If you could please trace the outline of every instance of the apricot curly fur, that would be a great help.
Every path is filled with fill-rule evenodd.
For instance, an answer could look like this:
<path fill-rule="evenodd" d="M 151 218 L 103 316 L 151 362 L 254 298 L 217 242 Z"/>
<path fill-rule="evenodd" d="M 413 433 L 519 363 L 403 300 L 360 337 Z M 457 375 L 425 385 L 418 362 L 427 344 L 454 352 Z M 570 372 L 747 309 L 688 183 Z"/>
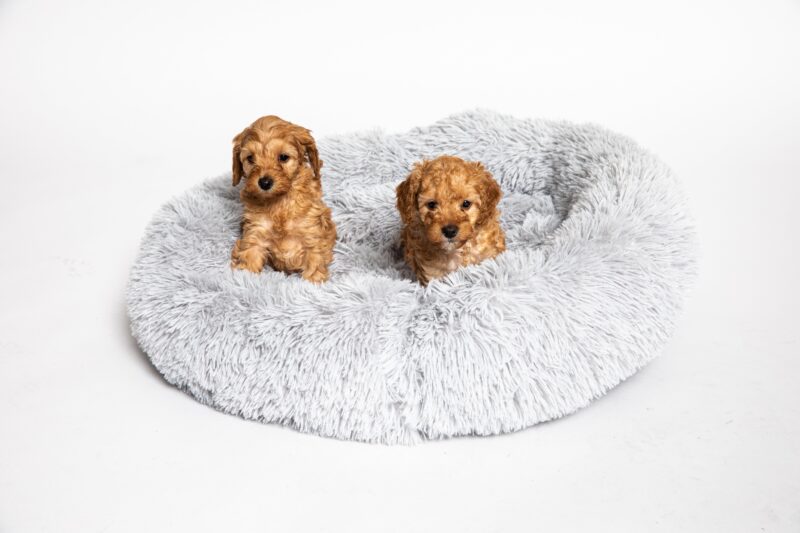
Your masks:
<path fill-rule="evenodd" d="M 474 264 L 496 256 L 505 250 L 505 236 L 500 226 L 497 206 L 502 194 L 499 185 L 480 162 L 468 162 L 453 156 L 441 156 L 432 160 L 425 160 L 416 164 L 407 178 L 396 188 L 397 206 L 404 224 L 401 235 L 405 259 L 421 284 L 426 285 L 430 280 L 444 276 L 461 267 Z M 447 232 L 456 233 L 448 237 Z"/>
<path fill-rule="evenodd" d="M 244 178 L 244 184 L 239 194 L 244 208 L 242 220 L 242 237 L 236 241 L 231 254 L 231 264 L 233 268 L 259 272 L 267 265 L 275 270 L 291 273 L 299 272 L 304 279 L 317 283 L 327 281 L 329 277 L 329 265 L 333 259 L 333 249 L 336 239 L 336 228 L 329 209 L 322 199 L 320 173 L 322 165 L 314 139 L 307 129 L 270 115 L 257 120 L 233 139 L 232 170 L 232 184 L 237 187 Z"/>

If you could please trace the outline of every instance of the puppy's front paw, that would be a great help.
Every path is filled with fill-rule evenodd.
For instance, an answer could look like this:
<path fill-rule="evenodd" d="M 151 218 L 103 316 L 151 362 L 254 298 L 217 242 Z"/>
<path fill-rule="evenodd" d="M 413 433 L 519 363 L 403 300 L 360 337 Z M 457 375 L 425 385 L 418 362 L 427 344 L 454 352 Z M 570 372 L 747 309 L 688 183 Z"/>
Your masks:
<path fill-rule="evenodd" d="M 237 268 L 240 262 L 239 257 L 239 252 L 241 240 L 239 238 L 235 243 L 231 251 L 230 260 L 231 264 L 231 268 Z"/>
<path fill-rule="evenodd" d="M 254 268 L 254 266 L 245 262 L 231 262 L 231 268 L 237 270 L 245 270 L 256 273 L 261 271 L 258 269 Z"/>
<path fill-rule="evenodd" d="M 234 269 L 242 270 L 246 270 L 255 273 L 260 273 L 263 269 L 263 263 L 245 260 L 240 260 L 237 262 L 232 262 L 231 267 Z"/>
<path fill-rule="evenodd" d="M 313 271 L 307 270 L 302 272 L 302 277 L 306 280 L 318 284 L 328 281 L 329 275 L 327 269 L 314 269 Z"/>
<path fill-rule="evenodd" d="M 241 242 L 238 239 L 231 253 L 231 269 L 245 270 L 256 273 L 261 272 L 264 266 L 264 253 L 253 248 L 242 249 Z"/>

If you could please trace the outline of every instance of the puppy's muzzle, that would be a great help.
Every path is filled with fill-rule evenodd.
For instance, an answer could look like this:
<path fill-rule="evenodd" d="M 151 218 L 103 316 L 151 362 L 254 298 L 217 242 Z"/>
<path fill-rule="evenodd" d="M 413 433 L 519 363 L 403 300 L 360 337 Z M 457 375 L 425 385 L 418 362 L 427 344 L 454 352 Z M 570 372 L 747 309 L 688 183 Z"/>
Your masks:
<path fill-rule="evenodd" d="M 451 239 L 457 235 L 459 230 L 457 226 L 453 225 L 446 225 L 441 228 L 441 232 L 446 238 Z"/>
<path fill-rule="evenodd" d="M 267 176 L 263 176 L 258 180 L 258 184 L 261 189 L 265 191 L 269 191 L 273 186 L 274 185 L 274 181 L 271 177 Z"/>

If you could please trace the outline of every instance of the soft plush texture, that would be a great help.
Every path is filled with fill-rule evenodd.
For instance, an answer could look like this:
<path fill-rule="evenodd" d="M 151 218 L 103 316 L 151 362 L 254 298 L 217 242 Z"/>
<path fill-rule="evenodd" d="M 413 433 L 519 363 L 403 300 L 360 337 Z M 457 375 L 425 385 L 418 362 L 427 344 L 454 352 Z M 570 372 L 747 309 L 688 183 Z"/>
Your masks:
<path fill-rule="evenodd" d="M 339 232 L 330 281 L 320 286 L 269 269 L 258 275 L 229 269 L 230 252 L 239 231 L 241 205 L 228 175 L 208 181 L 162 207 L 148 227 L 128 287 L 128 308 L 133 335 L 166 380 L 221 411 L 331 437 L 383 443 L 413 443 L 423 439 L 510 432 L 571 413 L 607 392 L 657 355 L 671 332 L 686 288 L 694 271 L 694 232 L 679 185 L 667 166 L 630 140 L 596 126 L 519 119 L 484 111 L 460 114 L 398 136 L 372 132 L 319 140 L 324 191 Z M 400 224 L 394 189 L 417 160 L 442 154 L 483 161 L 505 193 L 500 205 L 508 249 L 500 256 L 434 281 L 426 289 L 414 282 L 398 248 Z"/>

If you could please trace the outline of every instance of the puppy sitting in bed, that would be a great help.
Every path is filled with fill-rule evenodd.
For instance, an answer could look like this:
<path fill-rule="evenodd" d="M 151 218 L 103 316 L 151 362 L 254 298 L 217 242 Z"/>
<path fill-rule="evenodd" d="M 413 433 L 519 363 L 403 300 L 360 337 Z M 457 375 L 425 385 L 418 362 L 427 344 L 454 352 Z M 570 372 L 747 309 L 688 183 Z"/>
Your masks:
<path fill-rule="evenodd" d="M 397 206 L 404 226 L 401 235 L 406 260 L 421 284 L 426 285 L 430 280 L 444 276 L 460 267 L 478 263 L 486 259 L 495 257 L 505 250 L 505 237 L 499 223 L 499 213 L 497 206 L 501 196 L 501 188 L 480 162 L 468 162 L 454 156 L 442 156 L 432 160 L 427 160 L 416 164 L 408 177 L 397 188 Z"/>
<path fill-rule="evenodd" d="M 321 164 L 315 142 L 309 130 L 273 116 L 266 116 L 257 120 L 234 138 L 232 174 L 233 187 L 245 180 L 239 196 L 244 207 L 241 238 L 237 240 L 231 255 L 233 268 L 260 272 L 266 264 L 276 270 L 288 273 L 299 272 L 304 279 L 317 283 L 325 281 L 329 278 L 328 265 L 332 262 L 336 233 L 330 210 L 323 201 L 320 178 Z"/>

